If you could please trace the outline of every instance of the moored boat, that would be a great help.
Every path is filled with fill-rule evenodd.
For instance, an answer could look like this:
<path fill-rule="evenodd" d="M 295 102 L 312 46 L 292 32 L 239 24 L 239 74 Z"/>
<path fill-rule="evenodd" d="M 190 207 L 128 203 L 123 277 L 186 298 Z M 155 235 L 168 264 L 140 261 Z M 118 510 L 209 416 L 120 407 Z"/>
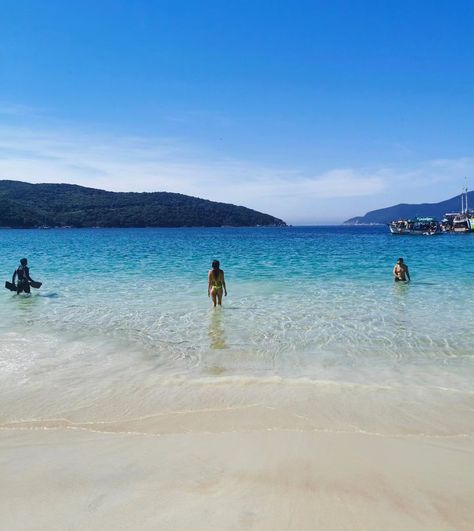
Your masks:
<path fill-rule="evenodd" d="M 439 223 L 434 217 L 415 217 L 414 219 L 393 221 L 388 224 L 391 233 L 397 235 L 432 235 L 441 234 L 441 228 Z"/>
<path fill-rule="evenodd" d="M 452 223 L 452 231 L 461 233 L 474 232 L 474 213 L 466 212 L 466 213 L 455 216 Z"/>
<path fill-rule="evenodd" d="M 466 186 L 461 195 L 461 212 L 455 213 L 445 213 L 443 221 L 443 225 L 446 231 L 457 233 L 467 233 L 474 232 L 474 212 L 468 208 L 468 191 Z"/>

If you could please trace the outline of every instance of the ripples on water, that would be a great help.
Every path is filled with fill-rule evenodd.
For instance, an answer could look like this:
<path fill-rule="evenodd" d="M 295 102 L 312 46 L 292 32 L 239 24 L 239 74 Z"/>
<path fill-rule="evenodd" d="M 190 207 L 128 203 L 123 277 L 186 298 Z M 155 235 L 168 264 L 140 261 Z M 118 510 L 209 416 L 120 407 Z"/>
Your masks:
<path fill-rule="evenodd" d="M 0 267 L 7 280 L 23 254 L 29 258 L 32 277 L 43 281 L 43 288 L 29 298 L 11 296 L 6 290 L 1 295 L 0 380 L 10 383 L 12 398 L 21 386 L 27 386 L 39 376 L 52 387 L 63 385 L 80 389 L 86 379 L 94 382 L 89 395 L 78 400 L 84 408 L 100 393 L 113 396 L 125 380 L 137 389 L 155 385 L 159 378 L 209 378 L 216 382 L 228 378 L 287 378 L 378 385 L 417 385 L 472 390 L 474 305 L 472 299 L 474 264 L 474 236 L 445 235 L 434 238 L 390 236 L 384 228 L 319 227 L 276 229 L 167 229 L 0 231 L 1 250 Z M 219 258 L 226 275 L 229 292 L 222 309 L 212 310 L 207 295 L 207 271 L 213 258 Z M 414 280 L 410 285 L 393 284 L 390 272 L 398 256 L 404 256 Z"/>

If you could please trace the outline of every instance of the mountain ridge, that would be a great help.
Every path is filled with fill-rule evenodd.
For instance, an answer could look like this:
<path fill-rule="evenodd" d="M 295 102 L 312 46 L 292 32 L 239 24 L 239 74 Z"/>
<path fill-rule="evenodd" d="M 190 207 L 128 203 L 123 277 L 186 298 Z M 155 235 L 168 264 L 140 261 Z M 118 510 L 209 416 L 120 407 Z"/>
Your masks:
<path fill-rule="evenodd" d="M 356 216 L 345 221 L 344 224 L 350 225 L 365 224 L 385 224 L 397 219 L 410 219 L 419 216 L 428 216 L 437 218 L 439 220 L 448 212 L 458 212 L 461 208 L 461 194 L 437 203 L 426 203 L 414 204 L 402 203 L 388 207 L 367 212 L 364 216 Z M 474 206 L 474 190 L 468 193 L 468 203 Z"/>
<path fill-rule="evenodd" d="M 70 227 L 164 227 L 275 226 L 286 226 L 285 222 L 279 218 L 244 207 L 227 203 L 218 202 L 171 192 L 115 192 L 64 183 L 45 183 L 35 184 L 22 181 L 0 180 L 0 226 L 15 228 L 32 228 L 41 226 Z"/>

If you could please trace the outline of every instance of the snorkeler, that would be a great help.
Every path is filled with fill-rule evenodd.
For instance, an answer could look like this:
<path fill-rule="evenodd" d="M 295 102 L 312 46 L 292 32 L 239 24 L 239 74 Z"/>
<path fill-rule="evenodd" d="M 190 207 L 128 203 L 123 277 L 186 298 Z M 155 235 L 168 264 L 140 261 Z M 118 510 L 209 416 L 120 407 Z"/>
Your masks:
<path fill-rule="evenodd" d="M 28 294 L 30 293 L 30 283 L 37 284 L 41 284 L 34 281 L 30 276 L 29 271 L 28 262 L 26 258 L 22 258 L 20 261 L 20 265 L 14 272 L 12 278 L 12 284 L 16 286 L 16 290 L 17 294 L 24 292 Z M 16 277 L 18 280 L 17 284 L 15 284 Z"/>
<path fill-rule="evenodd" d="M 410 276 L 409 272 L 408 267 L 404 262 L 403 258 L 398 258 L 397 262 L 394 267 L 393 269 L 393 273 L 395 282 L 404 281 L 404 282 L 409 281 L 410 281 Z"/>
<path fill-rule="evenodd" d="M 222 305 L 222 299 L 223 291 L 226 297 L 227 293 L 226 284 L 224 278 L 224 271 L 220 269 L 220 263 L 217 259 L 212 262 L 212 269 L 208 273 L 208 296 L 212 298 L 213 305 L 216 307 L 216 304 Z"/>

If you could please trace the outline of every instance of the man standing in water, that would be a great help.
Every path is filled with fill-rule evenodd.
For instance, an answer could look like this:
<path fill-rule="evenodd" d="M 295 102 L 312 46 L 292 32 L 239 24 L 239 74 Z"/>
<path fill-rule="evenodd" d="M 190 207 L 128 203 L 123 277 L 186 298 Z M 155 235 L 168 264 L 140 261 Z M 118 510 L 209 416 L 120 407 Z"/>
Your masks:
<path fill-rule="evenodd" d="M 404 281 L 410 281 L 410 276 L 409 272 L 408 267 L 404 262 L 403 258 L 398 258 L 397 262 L 394 267 L 393 269 L 393 273 L 395 282 Z"/>
<path fill-rule="evenodd" d="M 216 304 L 222 305 L 222 296 L 224 291 L 225 296 L 227 296 L 226 284 L 224 278 L 224 271 L 220 269 L 220 263 L 217 259 L 212 262 L 212 269 L 208 273 L 208 296 L 212 298 L 213 305 L 216 307 Z"/>
<path fill-rule="evenodd" d="M 20 266 L 14 271 L 12 279 L 12 284 L 15 285 L 16 278 L 18 278 L 17 289 L 17 294 L 24 292 L 28 294 L 30 293 L 30 282 L 35 282 L 31 278 L 29 272 L 28 263 L 26 258 L 22 258 L 20 261 Z"/>

